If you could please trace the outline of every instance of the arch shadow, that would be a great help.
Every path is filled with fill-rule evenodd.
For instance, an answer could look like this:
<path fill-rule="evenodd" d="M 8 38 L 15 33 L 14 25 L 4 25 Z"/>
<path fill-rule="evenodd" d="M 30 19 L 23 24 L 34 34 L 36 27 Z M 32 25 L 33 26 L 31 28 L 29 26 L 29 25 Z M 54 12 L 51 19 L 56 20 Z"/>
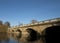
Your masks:
<path fill-rule="evenodd" d="M 14 32 L 14 30 L 11 31 Z"/>
<path fill-rule="evenodd" d="M 40 33 L 39 33 L 31 28 L 27 28 L 26 30 L 29 34 L 29 36 L 27 38 L 28 41 L 34 41 L 40 39 Z"/>
<path fill-rule="evenodd" d="M 15 30 L 21 33 L 22 31 L 19 29 Z"/>
<path fill-rule="evenodd" d="M 46 33 L 45 37 L 46 43 L 55 43 L 56 41 L 56 43 L 60 42 L 60 26 L 52 26 L 45 29 L 45 35 Z"/>

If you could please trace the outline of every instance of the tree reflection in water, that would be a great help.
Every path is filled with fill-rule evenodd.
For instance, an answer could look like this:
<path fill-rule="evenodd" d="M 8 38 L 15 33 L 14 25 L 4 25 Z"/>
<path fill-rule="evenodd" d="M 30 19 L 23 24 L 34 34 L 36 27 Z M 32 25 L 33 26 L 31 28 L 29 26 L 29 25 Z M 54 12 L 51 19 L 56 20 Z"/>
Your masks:
<path fill-rule="evenodd" d="M 0 33 L 0 43 L 8 43 L 9 41 L 9 39 L 7 33 Z"/>

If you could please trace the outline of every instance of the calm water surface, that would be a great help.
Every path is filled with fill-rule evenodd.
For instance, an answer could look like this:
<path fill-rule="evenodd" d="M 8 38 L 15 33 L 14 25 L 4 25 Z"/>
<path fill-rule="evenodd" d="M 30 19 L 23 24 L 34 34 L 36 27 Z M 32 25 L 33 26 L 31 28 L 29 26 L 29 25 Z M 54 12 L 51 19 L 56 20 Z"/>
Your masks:
<path fill-rule="evenodd" d="M 19 38 L 17 34 L 12 34 L 0 33 L 0 43 L 45 43 L 45 39 L 43 38 L 39 38 L 41 39 L 31 42 L 30 42 L 26 40 L 26 36 L 22 35 L 21 38 L 19 35 Z"/>

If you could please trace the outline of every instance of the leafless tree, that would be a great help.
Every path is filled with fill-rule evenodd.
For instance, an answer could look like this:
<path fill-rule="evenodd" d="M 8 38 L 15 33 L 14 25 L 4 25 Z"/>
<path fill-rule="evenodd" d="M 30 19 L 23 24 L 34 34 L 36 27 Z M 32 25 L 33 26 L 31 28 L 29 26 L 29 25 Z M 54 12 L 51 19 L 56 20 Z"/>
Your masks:
<path fill-rule="evenodd" d="M 39 21 L 35 20 L 31 20 L 31 23 L 37 23 Z"/>
<path fill-rule="evenodd" d="M 0 19 L 0 25 L 3 25 L 3 23 Z"/>
<path fill-rule="evenodd" d="M 8 21 L 3 24 L 7 26 L 10 27 L 10 23 Z"/>

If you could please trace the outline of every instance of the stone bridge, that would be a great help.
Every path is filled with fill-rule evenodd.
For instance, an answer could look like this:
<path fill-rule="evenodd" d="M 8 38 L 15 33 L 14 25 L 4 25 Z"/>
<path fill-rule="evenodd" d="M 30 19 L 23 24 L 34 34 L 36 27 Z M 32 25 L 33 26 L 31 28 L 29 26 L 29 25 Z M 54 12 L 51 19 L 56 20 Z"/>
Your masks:
<path fill-rule="evenodd" d="M 27 24 L 20 26 L 11 27 L 8 31 L 9 32 L 16 32 L 17 34 L 17 30 L 23 31 L 21 32 L 24 34 L 26 34 L 26 29 L 30 28 L 36 31 L 42 35 L 45 35 L 45 31 L 47 28 L 50 29 L 49 27 L 56 26 L 60 26 L 60 18 L 54 18 L 56 19 L 52 19 L 39 22 L 32 24 Z"/>

